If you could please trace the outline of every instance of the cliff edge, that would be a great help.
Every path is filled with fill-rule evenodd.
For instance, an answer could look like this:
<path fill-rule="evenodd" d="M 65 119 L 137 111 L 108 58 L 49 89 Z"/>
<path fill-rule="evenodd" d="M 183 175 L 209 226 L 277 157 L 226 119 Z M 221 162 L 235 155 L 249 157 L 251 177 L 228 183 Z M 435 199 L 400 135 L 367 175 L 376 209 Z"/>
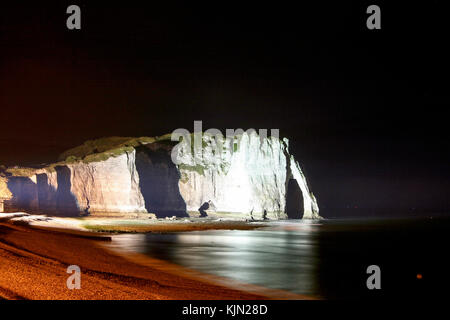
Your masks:
<path fill-rule="evenodd" d="M 171 136 L 133 138 L 113 137 L 89 141 L 62 154 L 59 162 L 36 168 L 13 167 L 4 169 L 0 176 L 0 202 L 4 203 L 5 211 L 28 211 L 60 216 L 94 215 L 102 213 L 154 213 L 157 217 L 186 216 L 198 215 L 199 208 L 207 202 L 207 214 L 218 216 L 282 219 L 295 218 L 320 219 L 316 198 L 309 190 L 307 182 L 299 164 L 288 151 L 288 140 L 271 137 L 261 138 L 255 133 L 243 133 L 232 140 L 228 148 L 224 148 L 219 156 L 215 150 L 218 140 L 206 134 L 202 138 L 201 156 L 189 146 L 182 146 L 186 141 L 171 141 Z M 176 164 L 172 161 L 174 153 L 177 158 Z"/>

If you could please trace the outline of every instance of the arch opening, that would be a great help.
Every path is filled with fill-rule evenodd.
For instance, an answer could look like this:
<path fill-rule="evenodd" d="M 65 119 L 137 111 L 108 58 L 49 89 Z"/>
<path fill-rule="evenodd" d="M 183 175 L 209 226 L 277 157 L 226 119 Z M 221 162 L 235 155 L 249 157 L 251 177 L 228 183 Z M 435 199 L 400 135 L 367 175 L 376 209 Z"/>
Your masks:
<path fill-rule="evenodd" d="M 304 212 L 304 204 L 302 192 L 296 180 L 291 178 L 288 183 L 287 189 L 286 202 L 286 212 L 288 219 L 302 219 Z"/>

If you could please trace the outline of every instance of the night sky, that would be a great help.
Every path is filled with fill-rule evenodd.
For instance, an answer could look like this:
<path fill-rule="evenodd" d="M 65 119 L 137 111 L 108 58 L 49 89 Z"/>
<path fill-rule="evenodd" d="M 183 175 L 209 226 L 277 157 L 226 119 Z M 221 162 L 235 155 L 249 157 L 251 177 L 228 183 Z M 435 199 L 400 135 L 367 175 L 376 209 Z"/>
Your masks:
<path fill-rule="evenodd" d="M 291 150 L 301 163 L 324 216 L 332 216 L 342 208 L 374 208 L 402 212 L 416 210 L 448 211 L 450 204 L 449 135 L 447 110 L 449 106 L 449 12 L 439 0 L 415 4 L 409 1 L 371 2 L 313 1 L 314 5 L 298 2 L 294 7 L 273 2 L 245 6 L 240 2 L 224 2 L 147 4 L 129 1 L 118 4 L 86 1 L 38 1 L 31 4 L 8 4 L 3 1 L 0 8 L 0 163 L 29 165 L 55 160 L 58 154 L 89 139 L 110 136 L 153 136 L 170 132 L 177 128 L 193 129 L 193 120 L 202 120 L 204 129 L 249 128 L 279 128 L 281 135 L 291 139 Z M 81 6 L 82 30 L 69 31 L 66 27 L 66 9 L 71 3 Z M 382 30 L 366 29 L 366 7 L 371 4 L 379 4 L 382 14 Z"/>

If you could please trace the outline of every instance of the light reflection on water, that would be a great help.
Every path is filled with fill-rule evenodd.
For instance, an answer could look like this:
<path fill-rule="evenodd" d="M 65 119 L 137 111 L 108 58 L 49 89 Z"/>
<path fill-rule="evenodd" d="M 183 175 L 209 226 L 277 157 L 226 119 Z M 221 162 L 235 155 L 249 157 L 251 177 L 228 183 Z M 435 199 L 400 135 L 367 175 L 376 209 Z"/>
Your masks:
<path fill-rule="evenodd" d="M 113 245 L 123 249 L 148 255 L 155 258 L 167 260 L 182 266 L 218 276 L 231 278 L 243 282 L 264 286 L 269 288 L 285 290 L 300 294 L 318 296 L 318 242 L 314 235 L 320 225 L 298 220 L 280 223 L 272 223 L 269 228 L 253 230 L 221 230 L 199 231 L 163 234 L 130 234 L 115 236 Z"/>
<path fill-rule="evenodd" d="M 415 299 L 421 298 L 426 299 L 447 297 L 450 279 L 447 275 L 450 267 L 446 253 L 450 226 L 450 219 L 411 219 L 323 220 L 319 222 L 294 220 L 267 223 L 268 228 L 245 231 L 218 230 L 167 234 L 145 234 L 121 235 L 114 238 L 112 244 L 122 249 L 129 250 L 172 262 L 199 271 L 269 288 L 280 289 L 300 294 L 324 298 L 339 299 L 370 299 L 408 297 Z M 377 264 L 382 270 L 382 290 L 368 290 L 366 283 L 368 275 L 366 271 L 371 264 Z M 417 274 L 423 275 L 423 279 L 418 280 Z"/>

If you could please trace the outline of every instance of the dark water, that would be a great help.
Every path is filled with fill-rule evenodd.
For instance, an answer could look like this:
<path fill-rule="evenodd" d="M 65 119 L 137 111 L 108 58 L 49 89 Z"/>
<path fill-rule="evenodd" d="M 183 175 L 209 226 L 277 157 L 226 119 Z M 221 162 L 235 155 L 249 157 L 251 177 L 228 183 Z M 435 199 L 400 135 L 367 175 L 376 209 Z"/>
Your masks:
<path fill-rule="evenodd" d="M 447 260 L 450 225 L 448 220 L 416 219 L 407 220 L 356 220 L 313 222 L 293 220 L 270 223 L 267 228 L 247 231 L 237 230 L 221 230 L 163 234 L 139 234 L 118 236 L 113 244 L 125 249 L 142 253 L 200 271 L 249 283 L 318 297 L 338 299 L 369 298 L 442 298 L 449 295 L 447 291 L 450 275 L 450 266 Z M 371 290 L 367 288 L 366 281 L 369 276 L 366 269 L 371 265 L 378 265 L 381 271 L 381 290 Z"/>

